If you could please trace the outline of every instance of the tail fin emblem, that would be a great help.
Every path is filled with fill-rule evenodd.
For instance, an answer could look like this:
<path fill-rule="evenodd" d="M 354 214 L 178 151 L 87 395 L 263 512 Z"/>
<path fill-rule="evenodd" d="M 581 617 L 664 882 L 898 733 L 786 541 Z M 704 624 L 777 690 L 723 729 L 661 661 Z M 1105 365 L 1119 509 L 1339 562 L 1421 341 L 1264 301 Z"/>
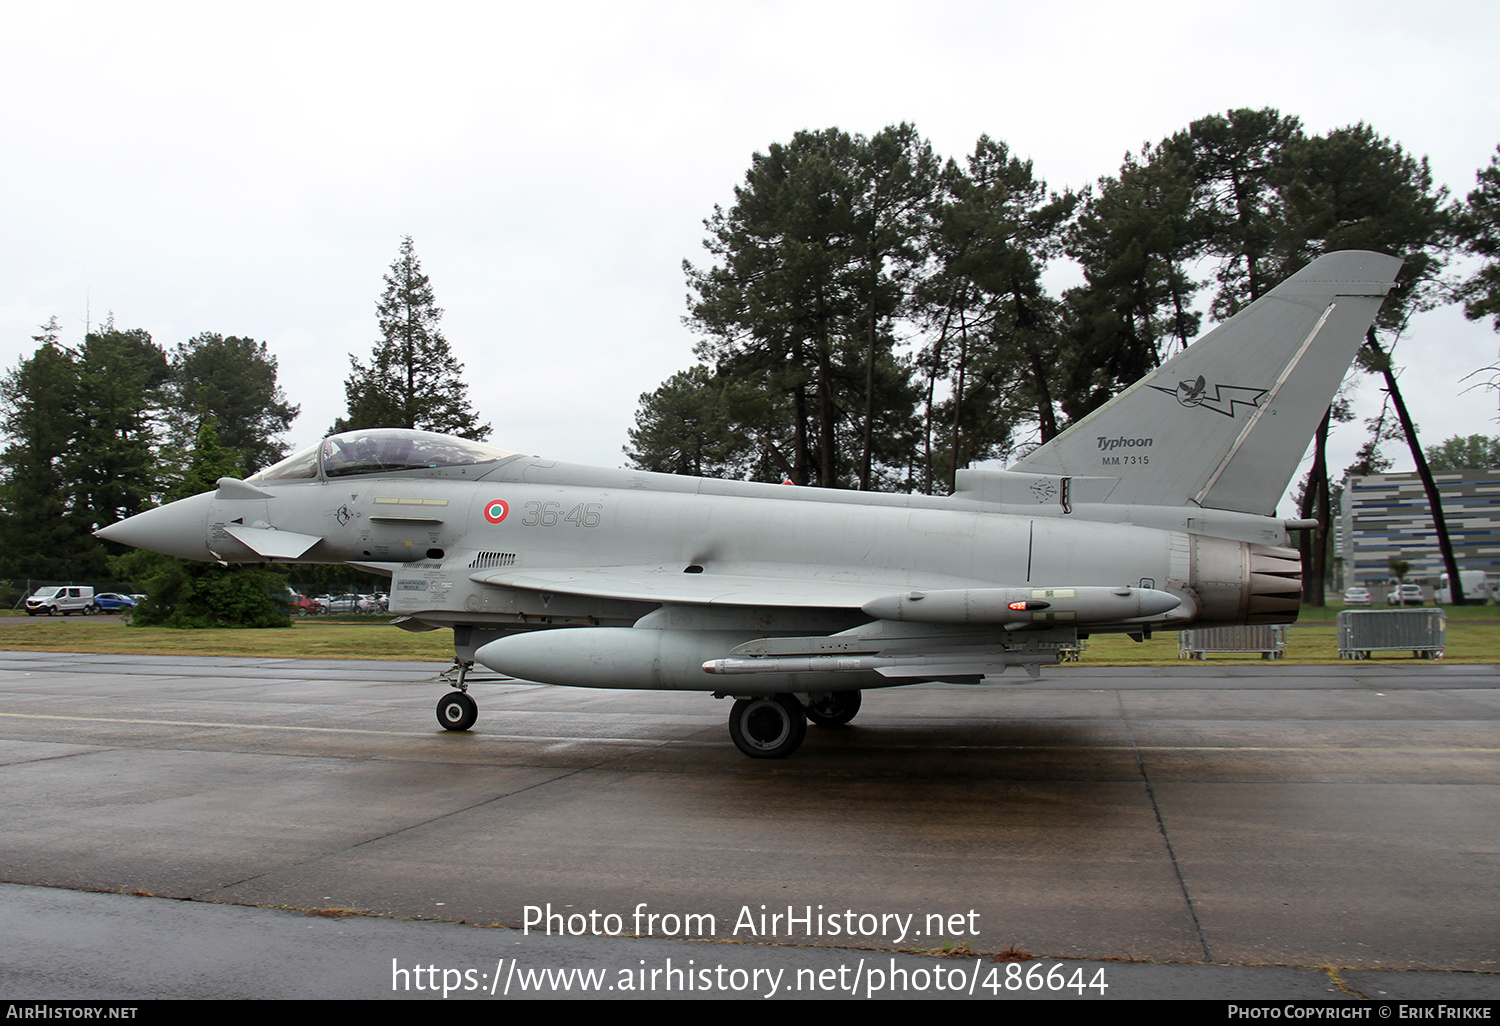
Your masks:
<path fill-rule="evenodd" d="M 1257 408 L 1261 399 L 1269 390 L 1249 387 L 1217 384 L 1212 386 L 1207 385 L 1205 377 L 1200 375 L 1194 380 L 1179 381 L 1175 390 L 1157 385 L 1148 386 L 1153 389 L 1174 396 L 1181 405 L 1188 407 L 1202 407 L 1231 418 L 1236 417 L 1236 407 L 1242 406 L 1251 409 Z"/>

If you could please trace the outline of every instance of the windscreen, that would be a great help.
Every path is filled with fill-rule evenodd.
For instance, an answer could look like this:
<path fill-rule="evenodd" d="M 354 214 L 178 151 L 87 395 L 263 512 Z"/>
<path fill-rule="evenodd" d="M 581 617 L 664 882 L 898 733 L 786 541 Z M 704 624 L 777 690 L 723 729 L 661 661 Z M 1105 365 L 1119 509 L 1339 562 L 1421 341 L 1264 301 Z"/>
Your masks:
<path fill-rule="evenodd" d="M 251 476 L 248 481 L 296 480 L 316 478 L 318 469 L 318 455 L 320 446 L 315 444 Z"/>
<path fill-rule="evenodd" d="M 331 435 L 322 442 L 322 472 L 328 478 L 370 473 L 476 465 L 497 462 L 516 454 L 507 450 L 456 437 L 406 429 L 382 428 Z"/>

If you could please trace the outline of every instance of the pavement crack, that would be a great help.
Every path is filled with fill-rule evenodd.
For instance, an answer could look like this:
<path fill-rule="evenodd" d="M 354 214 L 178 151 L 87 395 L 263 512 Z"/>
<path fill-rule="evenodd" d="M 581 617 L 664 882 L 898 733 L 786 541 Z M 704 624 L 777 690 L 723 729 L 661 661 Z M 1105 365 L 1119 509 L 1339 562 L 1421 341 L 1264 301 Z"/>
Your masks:
<path fill-rule="evenodd" d="M 1359 1000 L 1369 1000 L 1368 996 L 1354 989 L 1342 978 L 1340 968 L 1332 966 L 1321 967 L 1331 984 L 1346 996 Z"/>
<path fill-rule="evenodd" d="M 1189 889 L 1161 812 L 1160 806 L 1147 770 L 1141 750 L 1136 741 L 1131 722 L 1123 703 L 1123 695 L 1117 690 L 1116 695 L 1122 721 L 1130 743 L 1130 748 L 1150 802 L 1154 816 L 1190 919 L 1193 931 L 1207 962 L 1214 961 Z"/>
<path fill-rule="evenodd" d="M 220 884 L 192 896 L 191 900 L 214 901 L 209 895 L 237 887 L 281 873 L 314 864 L 330 857 L 347 853 L 376 842 L 397 836 L 488 805 L 526 793 L 533 789 L 555 783 L 592 769 L 594 767 L 580 767 L 569 771 L 436 815 L 420 821 L 408 823 L 383 833 L 367 837 L 347 845 L 319 852 L 315 855 L 256 873 L 241 879 Z"/>
<path fill-rule="evenodd" d="M 137 746 L 108 745 L 94 744 L 83 750 L 39 755 L 35 757 L 13 759 L 0 765 L 0 772 L 7 768 L 60 760 L 73 759 L 108 753 Z"/>

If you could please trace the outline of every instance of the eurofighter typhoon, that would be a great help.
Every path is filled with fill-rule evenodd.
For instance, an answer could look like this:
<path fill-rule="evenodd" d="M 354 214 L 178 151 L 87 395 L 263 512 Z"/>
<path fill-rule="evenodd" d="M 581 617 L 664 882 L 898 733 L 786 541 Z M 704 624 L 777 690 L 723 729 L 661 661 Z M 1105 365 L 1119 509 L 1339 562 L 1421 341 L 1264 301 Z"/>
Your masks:
<path fill-rule="evenodd" d="M 807 721 L 830 727 L 854 718 L 864 689 L 932 681 L 980 683 L 1016 666 L 1032 676 L 1089 634 L 1294 621 L 1299 608 L 1300 564 L 1288 536 L 1314 522 L 1277 519 L 1274 509 L 1397 274 L 1399 259 L 1348 250 L 1320 258 L 1087 417 L 1005 470 L 963 469 L 952 496 L 871 493 L 695 478 L 569 464 L 432 433 L 382 428 L 333 435 L 246 480 L 221 479 L 216 490 L 140 514 L 96 532 L 103 539 L 196 560 L 343 563 L 391 575 L 390 608 L 406 630 L 452 629 L 459 673 L 436 710 L 444 729 L 469 730 L 478 713 L 464 676 L 476 663 L 522 680 L 583 687 L 697 691 L 735 697 L 728 726 L 737 748 L 754 758 L 788 757 L 804 742 Z"/>

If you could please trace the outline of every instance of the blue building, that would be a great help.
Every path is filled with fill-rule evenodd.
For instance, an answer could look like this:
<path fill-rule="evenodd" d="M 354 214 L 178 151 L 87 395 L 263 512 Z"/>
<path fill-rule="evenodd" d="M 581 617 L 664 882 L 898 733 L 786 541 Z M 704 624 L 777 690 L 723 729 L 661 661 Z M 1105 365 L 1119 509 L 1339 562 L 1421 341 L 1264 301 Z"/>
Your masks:
<path fill-rule="evenodd" d="M 1393 579 L 1391 560 L 1401 560 L 1411 564 L 1408 579 L 1435 583 L 1445 570 L 1427 497 L 1416 472 L 1353 477 L 1345 485 L 1337 534 L 1337 551 L 1341 565 L 1342 587 L 1374 584 Z M 1460 571 L 1482 571 L 1491 577 L 1500 576 L 1500 470 L 1475 469 L 1434 474 Z"/>

